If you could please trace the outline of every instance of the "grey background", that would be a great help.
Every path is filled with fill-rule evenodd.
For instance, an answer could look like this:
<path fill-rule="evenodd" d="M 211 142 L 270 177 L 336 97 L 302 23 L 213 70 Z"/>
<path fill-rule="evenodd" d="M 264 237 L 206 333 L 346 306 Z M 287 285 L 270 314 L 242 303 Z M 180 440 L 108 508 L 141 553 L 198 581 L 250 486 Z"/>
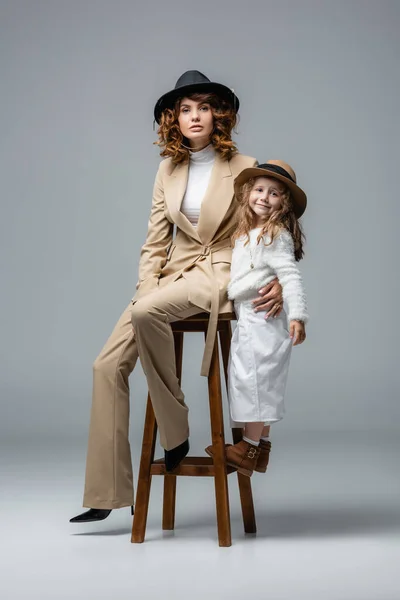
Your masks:
<path fill-rule="evenodd" d="M 0 0 L 0 255 L 1 259 L 0 454 L 0 597 L 8 600 L 130 597 L 187 599 L 256 597 L 277 600 L 397 600 L 399 596 L 399 390 L 397 305 L 399 296 L 398 253 L 399 35 L 400 3 L 387 1 L 227 0 L 130 2 L 118 0 Z M 159 95 L 172 88 L 183 71 L 194 68 L 236 89 L 242 105 L 237 139 L 240 151 L 260 159 L 281 158 L 293 165 L 310 201 L 303 222 L 308 239 L 305 260 L 300 263 L 307 290 L 311 317 L 306 344 L 294 349 L 287 393 L 287 417 L 274 427 L 272 459 L 266 476 L 252 477 L 258 536 L 244 536 L 235 476 L 229 478 L 233 546 L 226 550 L 217 546 L 213 481 L 203 477 L 178 479 L 176 530 L 160 531 L 162 477 L 153 480 L 145 544 L 129 544 L 131 520 L 128 508 L 114 511 L 105 522 L 74 527 L 67 520 L 81 511 L 86 446 L 91 396 L 91 365 L 135 289 L 139 253 L 146 234 L 152 187 L 159 159 L 152 127 L 152 109 Z M 186 339 L 183 384 L 191 411 L 191 453 L 203 453 L 209 439 L 206 380 L 199 375 L 203 336 L 190 335 Z M 132 376 L 132 449 L 136 483 L 147 384 L 139 365 Z"/>
<path fill-rule="evenodd" d="M 261 159 L 281 158 L 293 165 L 310 201 L 303 223 L 308 240 L 302 266 L 311 316 L 306 344 L 294 350 L 287 396 L 288 415 L 279 430 L 397 430 L 400 416 L 396 310 L 399 290 L 397 233 L 399 220 L 398 184 L 399 2 L 341 1 L 262 2 L 140 3 L 121 1 L 13 1 L 0 4 L 1 109 L 0 113 L 1 215 L 1 438 L 86 438 L 90 407 L 92 363 L 135 290 L 139 250 L 145 238 L 153 183 L 159 159 L 152 127 L 152 109 L 157 98 L 172 87 L 182 72 L 193 67 L 234 88 L 242 101 L 237 141 L 241 152 Z M 206 381 L 199 376 L 203 337 L 191 335 L 187 340 L 183 385 L 191 411 L 192 433 L 203 447 L 207 422 Z M 133 428 L 141 431 L 146 385 L 140 366 L 132 376 Z"/>

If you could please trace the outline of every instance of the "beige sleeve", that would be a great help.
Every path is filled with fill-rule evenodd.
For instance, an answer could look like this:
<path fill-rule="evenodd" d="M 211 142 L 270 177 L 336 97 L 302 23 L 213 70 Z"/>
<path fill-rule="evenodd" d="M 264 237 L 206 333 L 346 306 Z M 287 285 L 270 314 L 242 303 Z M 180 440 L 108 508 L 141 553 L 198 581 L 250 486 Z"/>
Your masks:
<path fill-rule="evenodd" d="M 152 207 L 148 224 L 148 228 L 146 240 L 141 249 L 139 264 L 139 279 L 136 288 L 135 301 L 140 296 L 150 291 L 158 286 L 158 282 L 161 271 L 166 262 L 167 252 L 172 241 L 173 229 L 173 224 L 165 217 L 164 197 L 162 167 L 163 163 L 161 163 L 156 176 L 153 191 Z"/>

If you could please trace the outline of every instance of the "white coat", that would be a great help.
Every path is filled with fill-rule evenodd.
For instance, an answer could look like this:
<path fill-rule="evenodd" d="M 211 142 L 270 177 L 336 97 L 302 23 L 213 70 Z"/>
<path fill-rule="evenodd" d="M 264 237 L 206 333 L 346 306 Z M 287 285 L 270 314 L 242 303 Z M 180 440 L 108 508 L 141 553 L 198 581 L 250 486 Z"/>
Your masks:
<path fill-rule="evenodd" d="M 292 341 L 289 336 L 288 320 L 299 320 L 306 322 L 308 318 L 305 294 L 300 273 L 294 257 L 294 248 L 292 239 L 288 231 L 282 231 L 272 244 L 264 245 L 271 241 L 267 237 L 256 244 L 260 229 L 255 229 L 250 232 L 250 243 L 245 246 L 246 238 L 236 240 L 232 255 L 231 278 L 228 287 L 228 297 L 233 300 L 238 320 L 231 342 L 231 351 L 228 369 L 228 394 L 231 418 L 234 423 L 259 422 L 271 423 L 282 419 L 285 411 L 284 398 L 292 347 Z M 278 317 L 265 320 L 265 311 L 255 313 L 250 300 L 257 297 L 259 288 L 271 281 L 277 276 L 283 288 L 283 296 L 288 312 L 282 311 Z"/>

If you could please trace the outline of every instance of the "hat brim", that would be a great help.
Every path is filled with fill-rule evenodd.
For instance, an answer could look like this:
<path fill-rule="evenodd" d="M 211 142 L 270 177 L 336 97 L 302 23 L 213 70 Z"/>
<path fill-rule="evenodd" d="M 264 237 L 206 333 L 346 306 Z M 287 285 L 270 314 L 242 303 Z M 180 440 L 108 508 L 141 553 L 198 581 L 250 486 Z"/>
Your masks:
<path fill-rule="evenodd" d="M 214 93 L 221 98 L 231 104 L 235 111 L 238 112 L 240 103 L 238 98 L 232 90 L 226 86 L 222 84 L 211 82 L 201 82 L 180 87 L 169 92 L 160 97 L 155 106 L 154 113 L 154 117 L 157 123 L 159 123 L 163 110 L 173 107 L 177 99 L 195 93 Z"/>
<path fill-rule="evenodd" d="M 307 197 L 304 191 L 295 183 L 288 178 L 269 170 L 266 168 L 251 167 L 243 170 L 234 180 L 234 191 L 236 196 L 238 197 L 241 186 L 251 178 L 264 177 L 270 177 L 282 181 L 290 190 L 294 206 L 294 211 L 297 217 L 300 218 L 306 210 L 307 202 Z"/>

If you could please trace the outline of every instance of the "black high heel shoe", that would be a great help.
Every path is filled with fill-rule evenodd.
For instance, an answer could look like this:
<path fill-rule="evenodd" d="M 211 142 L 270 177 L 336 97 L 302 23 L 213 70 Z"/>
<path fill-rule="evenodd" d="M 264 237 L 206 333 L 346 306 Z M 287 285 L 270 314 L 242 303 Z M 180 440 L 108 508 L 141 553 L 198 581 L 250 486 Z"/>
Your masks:
<path fill-rule="evenodd" d="M 170 450 L 164 450 L 165 456 L 165 463 L 166 471 L 169 472 L 173 471 L 180 463 L 185 457 L 188 453 L 189 449 L 189 442 L 187 438 L 183 443 L 176 447 Z"/>
<path fill-rule="evenodd" d="M 74 517 L 70 519 L 69 523 L 79 523 L 90 522 L 101 521 L 105 519 L 109 516 L 113 509 L 89 509 L 83 513 Z M 131 514 L 134 515 L 134 508 L 135 507 L 131 506 Z"/>

